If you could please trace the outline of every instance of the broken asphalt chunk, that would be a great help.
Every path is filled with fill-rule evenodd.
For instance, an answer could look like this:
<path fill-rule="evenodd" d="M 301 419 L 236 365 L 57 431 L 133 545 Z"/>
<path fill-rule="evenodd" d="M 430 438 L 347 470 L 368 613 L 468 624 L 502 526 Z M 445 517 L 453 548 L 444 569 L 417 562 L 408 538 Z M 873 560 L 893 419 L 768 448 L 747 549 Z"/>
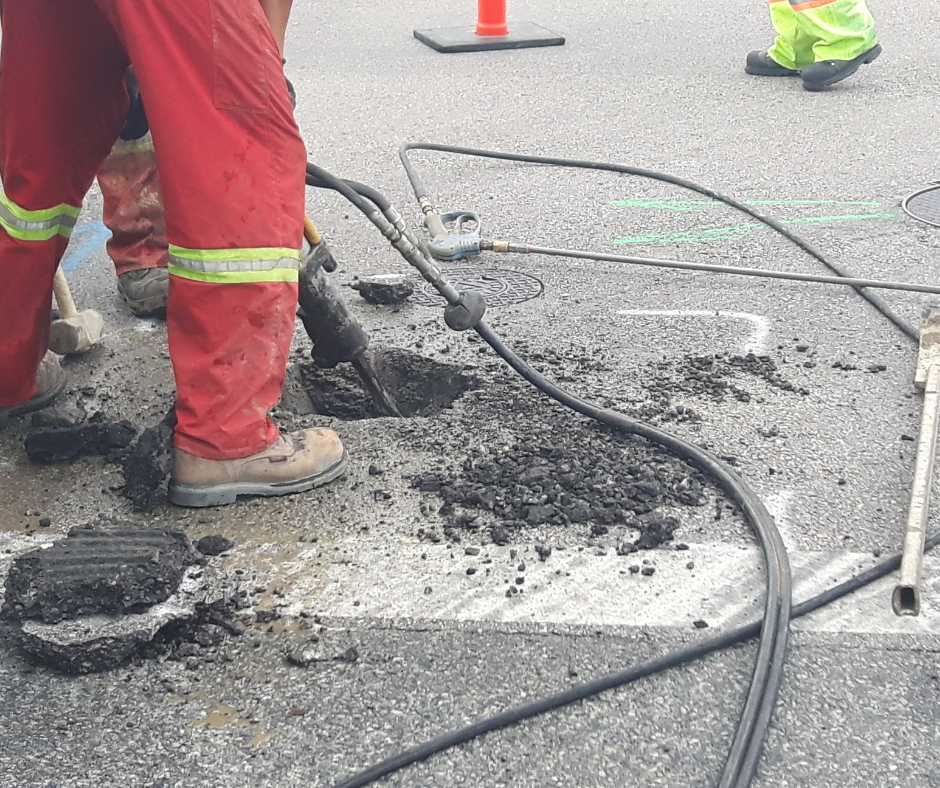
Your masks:
<path fill-rule="evenodd" d="M 69 460 L 88 455 L 106 455 L 116 449 L 129 447 L 138 429 L 128 421 L 113 423 L 96 423 L 65 427 L 35 428 L 28 433 L 25 442 L 26 453 L 31 461 L 37 463 L 49 463 Z"/>
<path fill-rule="evenodd" d="M 31 551 L 15 559 L 7 577 L 0 617 L 17 620 L 36 619 L 49 623 L 95 614 L 117 614 L 134 611 L 166 600 L 176 591 L 187 568 L 205 561 L 183 533 L 125 522 L 110 524 L 90 524 L 73 528 L 66 537 L 47 547 Z"/>

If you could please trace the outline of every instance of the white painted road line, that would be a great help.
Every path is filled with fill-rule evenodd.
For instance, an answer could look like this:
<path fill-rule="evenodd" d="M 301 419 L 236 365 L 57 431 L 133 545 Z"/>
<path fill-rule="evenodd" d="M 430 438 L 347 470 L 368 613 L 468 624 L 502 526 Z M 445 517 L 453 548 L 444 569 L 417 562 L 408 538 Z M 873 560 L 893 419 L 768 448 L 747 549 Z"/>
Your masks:
<path fill-rule="evenodd" d="M 270 591 L 261 607 L 276 606 L 281 615 L 318 614 L 334 619 L 402 619 L 436 621 L 560 625 L 693 628 L 698 620 L 713 628 L 728 629 L 760 618 L 764 596 L 761 552 L 754 545 L 691 544 L 687 550 L 665 549 L 619 556 L 611 549 L 555 550 L 542 562 L 533 547 L 483 546 L 477 555 L 467 555 L 461 546 L 405 542 L 395 544 L 357 536 L 339 543 L 242 544 L 225 564 L 230 568 L 251 567 L 253 586 L 266 586 Z M 897 617 L 890 603 L 896 572 L 820 611 L 793 623 L 794 629 L 810 632 L 929 635 L 940 634 L 940 555 L 928 554 L 924 562 L 921 616 Z M 794 603 L 799 603 L 861 572 L 879 561 L 869 553 L 797 551 L 789 553 L 794 579 Z M 13 557 L 54 539 L 48 535 L 0 534 L 0 587 Z"/>
<path fill-rule="evenodd" d="M 695 621 L 706 621 L 710 627 L 730 628 L 760 617 L 763 603 L 762 559 L 756 547 L 719 544 L 691 545 L 689 550 L 660 550 L 618 557 L 612 549 L 600 556 L 598 549 L 555 551 L 542 563 L 532 548 L 516 548 L 487 546 L 476 556 L 465 555 L 463 548 L 424 544 L 368 545 L 352 539 L 346 544 L 321 550 L 315 545 L 299 545 L 297 554 L 287 561 L 280 551 L 269 575 L 280 591 L 275 600 L 283 614 L 298 615 L 303 611 L 339 618 L 411 619 L 581 625 L 691 628 Z M 940 634 L 940 557 L 926 556 L 921 617 L 895 617 L 889 601 L 895 577 L 890 576 L 793 625 L 798 630 L 824 632 Z M 870 553 L 844 552 L 791 552 L 795 602 L 800 602 L 860 572 L 878 562 Z M 264 567 L 263 548 L 250 554 L 252 565 Z M 640 566 L 641 572 L 632 573 L 630 566 Z"/>
<path fill-rule="evenodd" d="M 615 314 L 623 316 L 657 316 L 681 318 L 690 317 L 745 321 L 751 325 L 750 335 L 739 346 L 744 353 L 753 353 L 759 355 L 766 353 L 766 344 L 772 324 L 771 320 L 765 316 L 751 313 L 720 310 L 618 310 Z"/>
<path fill-rule="evenodd" d="M 789 550 L 793 549 L 794 543 L 789 534 L 788 510 L 796 495 L 796 491 L 792 489 L 784 489 L 764 496 L 764 503 L 768 511 L 772 516 L 786 548 Z"/>

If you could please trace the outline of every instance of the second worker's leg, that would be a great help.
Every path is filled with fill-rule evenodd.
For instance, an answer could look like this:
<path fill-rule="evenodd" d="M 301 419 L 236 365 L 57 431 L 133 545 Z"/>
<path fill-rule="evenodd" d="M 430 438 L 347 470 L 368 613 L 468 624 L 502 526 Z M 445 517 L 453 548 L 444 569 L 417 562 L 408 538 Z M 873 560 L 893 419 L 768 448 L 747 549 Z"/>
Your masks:
<path fill-rule="evenodd" d="M 802 75 L 805 89 L 818 91 L 838 82 L 855 73 L 861 65 L 870 63 L 876 59 L 882 51 L 876 35 L 875 22 L 864 0 L 831 0 L 822 3 L 816 2 L 795 3 L 793 7 L 801 30 L 814 40 L 813 50 L 814 62 L 805 68 Z"/>
<path fill-rule="evenodd" d="M 106 248 L 114 264 L 119 293 L 132 313 L 140 317 L 165 315 L 168 289 L 167 244 L 160 184 L 151 136 L 148 131 L 142 138 L 117 141 L 98 175 L 98 183 L 103 196 L 103 223 L 112 232 Z"/>
<path fill-rule="evenodd" d="M 237 0 L 96 0 L 117 22 L 145 97 L 163 190 L 170 263 L 167 329 L 178 394 L 175 445 L 178 449 L 170 500 L 196 506 L 230 502 L 239 494 L 277 495 L 309 488 L 341 474 L 346 461 L 342 445 L 331 430 L 314 430 L 282 437 L 267 414 L 280 397 L 295 318 L 304 208 L 305 151 L 292 115 L 278 51 L 259 4 Z"/>

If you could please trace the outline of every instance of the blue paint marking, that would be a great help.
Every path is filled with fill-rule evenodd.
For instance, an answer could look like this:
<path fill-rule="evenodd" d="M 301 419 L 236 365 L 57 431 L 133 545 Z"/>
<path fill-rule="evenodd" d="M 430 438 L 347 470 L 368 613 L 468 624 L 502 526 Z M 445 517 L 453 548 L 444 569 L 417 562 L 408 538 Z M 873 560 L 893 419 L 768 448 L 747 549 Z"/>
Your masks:
<path fill-rule="evenodd" d="M 103 247 L 111 236 L 111 232 L 99 221 L 79 226 L 74 229 L 72 235 L 72 241 L 60 266 L 67 276 L 75 271 L 83 264 L 96 252 Z M 79 236 L 82 240 L 81 245 L 75 246 L 75 240 Z"/>

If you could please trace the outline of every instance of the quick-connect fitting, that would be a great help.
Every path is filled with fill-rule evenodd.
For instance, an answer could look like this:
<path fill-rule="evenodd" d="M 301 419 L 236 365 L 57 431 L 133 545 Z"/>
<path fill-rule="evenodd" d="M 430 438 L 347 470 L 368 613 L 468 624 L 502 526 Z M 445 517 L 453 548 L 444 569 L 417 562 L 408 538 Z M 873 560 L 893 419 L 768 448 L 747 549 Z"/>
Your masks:
<path fill-rule="evenodd" d="M 443 244 L 440 248 L 444 249 L 451 238 L 463 244 L 470 242 L 461 249 L 454 247 L 455 256 L 442 259 L 456 259 L 461 256 L 468 256 L 468 249 L 475 248 L 479 253 L 479 237 L 471 234 L 462 234 L 435 239 L 430 246 L 421 243 L 408 228 L 400 214 L 392 206 L 381 211 L 373 210 L 366 213 L 369 219 L 405 260 L 418 270 L 422 277 L 442 295 L 448 304 L 444 311 L 445 322 L 453 330 L 462 331 L 474 328 L 481 323 L 487 306 L 482 295 L 476 291 L 460 292 L 444 278 L 443 274 L 434 264 L 428 252 L 432 252 L 435 243 Z M 462 221 L 470 221 L 475 217 L 471 214 L 462 214 L 454 223 L 458 228 L 462 226 Z M 440 223 L 440 217 L 434 214 L 429 202 L 425 200 L 428 216 L 434 216 Z"/>
<path fill-rule="evenodd" d="M 424 223 L 432 240 L 427 245 L 427 252 L 437 260 L 452 261 L 478 255 L 480 251 L 479 217 L 471 212 L 461 211 L 438 215 L 435 211 L 429 199 L 425 197 L 418 201 L 425 216 Z M 476 228 L 474 232 L 464 232 L 463 228 L 469 224 Z M 452 225 L 454 232 L 448 232 L 448 224 Z"/>
<path fill-rule="evenodd" d="M 435 238 L 428 245 L 428 250 L 432 256 L 439 260 L 452 261 L 480 254 L 480 237 L 476 234 L 460 234 L 456 235 L 448 235 L 442 238 Z"/>

